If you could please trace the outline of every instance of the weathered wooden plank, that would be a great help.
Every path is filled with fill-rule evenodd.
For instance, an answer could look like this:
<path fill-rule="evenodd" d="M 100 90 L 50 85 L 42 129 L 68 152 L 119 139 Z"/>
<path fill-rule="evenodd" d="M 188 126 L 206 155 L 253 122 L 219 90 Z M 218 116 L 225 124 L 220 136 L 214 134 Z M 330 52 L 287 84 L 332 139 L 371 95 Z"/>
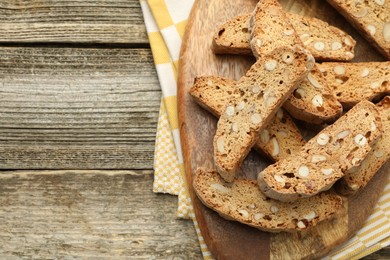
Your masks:
<path fill-rule="evenodd" d="M 30 172 L 1 172 L 0 177 L 0 259 L 21 258 L 29 258 L 48 259 L 68 257 L 80 259 L 125 259 L 200 259 L 201 255 L 194 228 L 191 221 L 184 221 L 175 219 L 177 197 L 167 195 L 155 195 L 151 190 L 153 176 L 151 171 L 80 171 Z"/>
<path fill-rule="evenodd" d="M 135 0 L 54 0 L 18 1 L 0 0 L 0 42 L 49 42 L 72 43 L 104 43 L 115 44 L 141 43 L 145 44 L 148 42 L 139 1 Z"/>
<path fill-rule="evenodd" d="M 150 50 L 138 49 L 88 49 L 66 48 L 0 48 L 0 169 L 152 169 L 153 153 L 161 93 Z"/>

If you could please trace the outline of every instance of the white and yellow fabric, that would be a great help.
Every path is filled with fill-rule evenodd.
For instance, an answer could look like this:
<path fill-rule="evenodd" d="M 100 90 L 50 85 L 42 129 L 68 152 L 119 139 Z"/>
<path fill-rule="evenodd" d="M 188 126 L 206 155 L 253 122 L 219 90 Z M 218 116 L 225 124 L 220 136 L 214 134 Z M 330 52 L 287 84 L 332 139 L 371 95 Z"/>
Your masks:
<path fill-rule="evenodd" d="M 212 258 L 200 233 L 193 211 L 186 183 L 181 148 L 178 124 L 177 103 L 177 84 L 178 62 L 182 40 L 188 16 L 192 7 L 194 0 L 140 0 L 149 39 L 163 95 L 158 123 L 154 163 L 155 176 L 153 187 L 154 192 L 178 195 L 178 208 L 177 217 L 182 218 L 191 218 L 194 222 L 204 259 L 208 260 Z M 331 252 L 325 259 L 358 259 L 374 252 L 390 244 L 390 177 L 389 182 L 372 216 L 368 219 L 366 224 L 355 237 L 345 244 Z"/>

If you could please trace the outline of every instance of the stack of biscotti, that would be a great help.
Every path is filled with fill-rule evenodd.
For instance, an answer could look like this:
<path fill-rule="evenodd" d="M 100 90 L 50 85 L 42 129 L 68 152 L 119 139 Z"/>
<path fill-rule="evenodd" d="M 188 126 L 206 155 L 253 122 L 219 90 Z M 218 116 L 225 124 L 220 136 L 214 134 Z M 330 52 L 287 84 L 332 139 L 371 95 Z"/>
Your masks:
<path fill-rule="evenodd" d="M 322 191 L 330 189 L 335 182 L 342 177 L 354 167 L 359 167 L 362 162 L 371 150 L 375 142 L 383 133 L 380 115 L 375 105 L 368 101 L 362 101 L 333 124 L 327 127 L 304 145 L 299 152 L 268 167 L 259 174 L 258 181 L 261 190 L 268 197 L 283 201 L 291 201 L 296 200 L 302 197 L 310 197 Z"/>
<path fill-rule="evenodd" d="M 277 161 L 288 156 L 288 155 L 293 154 L 301 148 L 305 143 L 304 139 L 291 117 L 283 109 L 279 109 L 269 125 L 258 135 L 256 143 L 254 147 L 258 152 L 266 156 L 273 161 Z M 191 95 L 197 103 L 219 118 L 224 112 L 229 99 L 233 97 L 236 82 L 230 79 L 214 76 L 208 76 L 206 77 L 200 77 L 196 78 L 193 86 L 190 91 Z"/>
<path fill-rule="evenodd" d="M 350 169 L 345 173 L 343 178 L 336 183 L 336 188 L 339 193 L 346 195 L 350 195 L 355 193 L 365 187 L 372 178 L 381 167 L 389 160 L 390 156 L 390 150 L 389 146 L 390 142 L 390 96 L 387 96 L 380 102 L 378 104 L 379 115 L 382 120 L 383 128 L 383 133 L 381 137 L 377 139 L 372 148 L 370 152 L 361 163 L 359 166 L 355 166 Z"/>
<path fill-rule="evenodd" d="M 284 105 L 284 107 L 294 118 L 311 123 L 319 124 L 325 122 L 333 121 L 341 115 L 342 111 L 342 106 L 333 94 L 325 79 L 315 64 L 310 72 L 297 88 Z M 250 44 L 253 54 L 258 58 L 278 46 L 290 46 L 297 45 L 304 46 L 302 41 L 294 29 L 291 21 L 283 10 L 278 1 L 274 0 L 260 1 L 254 11 L 251 17 L 249 26 L 251 33 L 251 37 Z"/>
<path fill-rule="evenodd" d="M 190 93 L 198 104 L 219 118 L 217 129 L 213 142 L 215 170 L 198 169 L 194 177 L 193 185 L 196 193 L 203 203 L 224 217 L 263 230 L 273 232 L 285 231 L 290 232 L 305 230 L 331 217 L 341 207 L 342 199 L 331 190 L 336 182 L 336 191 L 342 194 L 351 194 L 363 188 L 390 156 L 390 148 L 381 143 L 388 141 L 383 129 L 388 130 L 390 97 L 386 97 L 378 106 L 366 100 L 376 101 L 389 93 L 389 63 L 383 62 L 350 63 L 344 62 L 353 58 L 355 42 L 349 35 L 319 20 L 285 13 L 277 0 L 262 0 L 257 4 L 253 13 L 235 18 L 221 27 L 215 35 L 213 49 L 218 53 L 253 54 L 257 60 L 244 77 L 237 81 L 216 76 L 204 76 L 196 78 Z M 236 173 L 252 147 L 275 162 L 260 173 L 256 182 L 237 178 Z M 306 143 L 290 115 L 296 119 L 316 124 L 327 122 L 329 125 Z M 335 62 L 314 63 L 312 55 L 318 60 Z M 350 110 L 340 118 L 343 107 Z"/>
<path fill-rule="evenodd" d="M 317 61 L 348 61 L 354 58 L 354 49 L 356 42 L 352 37 L 343 31 L 321 20 L 314 18 L 306 17 L 291 13 L 285 13 L 290 20 L 293 27 L 299 36 L 305 46 L 312 54 Z M 218 28 L 213 39 L 213 49 L 215 53 L 224 54 L 234 54 L 253 55 L 250 44 L 250 39 L 249 20 L 252 14 L 246 14 L 235 17 Z"/>

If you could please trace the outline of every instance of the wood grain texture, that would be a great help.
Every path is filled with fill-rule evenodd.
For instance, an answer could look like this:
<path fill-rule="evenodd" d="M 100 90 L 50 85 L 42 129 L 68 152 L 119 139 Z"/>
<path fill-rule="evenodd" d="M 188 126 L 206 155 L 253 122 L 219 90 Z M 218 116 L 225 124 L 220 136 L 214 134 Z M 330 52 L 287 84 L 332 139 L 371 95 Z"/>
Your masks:
<path fill-rule="evenodd" d="M 191 189 L 196 216 L 203 235 L 213 255 L 218 259 L 304 259 L 319 258 L 351 237 L 361 226 L 372 210 L 386 182 L 390 164 L 388 163 L 364 191 L 353 197 L 345 199 L 344 208 L 334 220 L 322 223 L 315 228 L 306 232 L 295 234 L 282 233 L 274 234 L 258 231 L 237 223 L 231 222 L 223 219 L 215 213 L 204 207 Z M 216 129 L 216 119 L 197 105 L 191 98 L 188 92 L 196 76 L 213 75 L 218 75 L 236 79 L 243 75 L 254 61 L 231 55 L 217 56 L 213 54 L 210 47 L 213 33 L 219 25 L 239 14 L 252 10 L 257 1 L 197 0 L 193 8 L 183 44 L 180 62 L 179 87 L 179 114 L 181 135 L 188 183 L 192 183 L 192 173 L 198 167 L 214 168 L 212 140 Z M 315 16 L 343 29 L 351 29 L 352 37 L 358 34 L 346 25 L 344 19 L 328 5 L 322 1 L 286 1 L 281 1 L 285 9 L 302 14 Z M 240 177 L 253 179 L 269 162 L 253 153 L 245 160 L 240 173 Z M 364 45 L 357 50 L 355 61 L 370 60 L 381 60 L 379 53 L 363 51 L 370 48 L 365 43 L 359 41 L 359 45 Z"/>
<path fill-rule="evenodd" d="M 5 42 L 24 43 L 28 42 L 87 43 L 104 43 L 111 44 L 148 43 L 147 36 L 139 1 L 135 0 L 52 0 L 18 1 L 0 0 L 0 43 Z"/>
<path fill-rule="evenodd" d="M 194 229 L 191 221 L 184 221 L 175 219 L 176 204 L 177 198 L 173 196 L 167 196 L 154 194 L 151 189 L 154 172 L 150 171 L 39 171 L 1 172 L 0 177 L 0 255 L 1 259 L 17 259 L 24 258 L 50 259 L 67 257 L 82 259 L 199 259 L 201 255 Z"/>
<path fill-rule="evenodd" d="M 161 94 L 150 50 L 138 49 L 88 49 L 66 48 L 0 48 L 0 169 L 150 169 L 153 164 L 153 155 L 157 123 Z"/>

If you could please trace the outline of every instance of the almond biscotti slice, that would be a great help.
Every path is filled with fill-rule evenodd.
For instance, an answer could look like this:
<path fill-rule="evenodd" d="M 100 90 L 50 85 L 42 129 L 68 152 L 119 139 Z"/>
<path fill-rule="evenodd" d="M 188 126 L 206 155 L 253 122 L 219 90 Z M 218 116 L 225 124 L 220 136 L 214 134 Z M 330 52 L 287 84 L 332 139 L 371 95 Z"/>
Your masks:
<path fill-rule="evenodd" d="M 251 31 L 250 38 L 250 44 L 253 54 L 256 58 L 260 58 L 276 48 L 288 46 L 293 47 L 291 46 L 299 45 L 303 47 L 302 43 L 292 25 L 290 21 L 287 17 L 280 4 L 277 0 L 263 0 L 258 2 L 250 18 L 249 25 L 249 30 Z"/>
<path fill-rule="evenodd" d="M 251 13 L 248 14 L 240 15 L 228 21 L 219 27 L 215 33 L 213 37 L 212 48 L 214 53 L 221 54 L 232 54 L 253 55 L 250 44 L 250 38 L 249 21 L 251 17 Z"/>
<path fill-rule="evenodd" d="M 227 104 L 225 109 L 218 122 L 216 134 L 214 138 L 214 159 L 217 170 L 225 180 L 229 182 L 233 181 L 239 167 L 257 140 L 258 135 L 262 132 L 271 121 L 278 110 L 313 66 L 314 58 L 299 46 L 292 48 L 285 47 L 276 49 L 268 55 L 264 56 L 251 67 L 244 77 L 239 80 L 233 93 L 234 97 Z"/>
<path fill-rule="evenodd" d="M 318 65 L 337 98 L 345 108 L 350 108 L 363 100 L 371 100 L 379 98 L 386 94 L 390 94 L 390 62 L 370 62 L 348 63 L 339 63 L 325 62 Z"/>
<path fill-rule="evenodd" d="M 350 35 L 338 28 L 330 25 L 326 22 L 312 17 L 307 17 L 296 15 L 298 14 L 287 13 L 288 18 L 296 30 L 306 49 L 310 50 L 310 51 L 317 61 L 325 61 L 329 60 L 338 61 L 348 61 L 354 58 L 354 49 L 356 45 L 356 42 Z"/>
<path fill-rule="evenodd" d="M 377 140 L 373 146 L 371 151 L 362 162 L 360 166 L 353 167 L 348 171 L 345 174 L 343 178 L 339 180 L 336 184 L 337 191 L 345 195 L 350 195 L 355 193 L 359 190 L 365 187 L 367 184 L 380 168 L 389 160 L 390 156 L 390 96 L 386 96 L 378 105 L 379 114 L 382 120 L 383 128 L 383 133 L 381 137 Z"/>
<path fill-rule="evenodd" d="M 282 231 L 291 232 L 306 230 L 314 226 L 320 222 L 330 218 L 341 208 L 342 202 L 341 197 L 329 192 L 322 193 L 312 197 L 299 200 L 292 202 L 282 202 L 267 198 L 264 194 L 261 193 L 255 181 L 247 180 L 237 179 L 232 183 L 225 182 L 215 171 L 199 168 L 194 175 L 193 184 L 194 189 L 197 195 L 204 205 L 215 211 L 228 220 L 234 220 L 261 230 L 271 232 L 278 232 Z"/>
<path fill-rule="evenodd" d="M 372 0 L 368 1 L 360 0 L 328 0 L 328 2 L 348 20 L 364 37 L 386 57 L 390 60 L 390 0 Z"/>
<path fill-rule="evenodd" d="M 328 189 L 349 170 L 353 167 L 358 166 L 371 150 L 371 146 L 382 135 L 382 125 L 380 116 L 375 105 L 368 101 L 362 101 L 333 124 L 327 127 L 316 136 L 310 140 L 298 153 L 286 159 L 280 161 L 268 167 L 258 175 L 258 183 L 260 188 L 264 193 L 268 197 L 283 201 L 290 201 L 295 200 L 301 197 L 309 197 Z"/>
<path fill-rule="evenodd" d="M 312 70 L 291 97 L 287 101 L 284 107 L 293 117 L 314 124 L 320 124 L 324 122 L 333 121 L 341 115 L 342 111 L 342 106 L 333 94 L 325 79 L 315 64 Z M 285 46 L 302 45 L 302 43 L 292 26 L 290 22 L 278 1 L 274 0 L 263 0 L 258 3 L 251 18 L 252 27 L 251 42 L 251 47 L 253 52 L 256 57 L 260 57 L 266 54 L 276 46 Z"/>
<path fill-rule="evenodd" d="M 263 154 L 274 161 L 277 161 L 288 156 L 297 151 L 306 143 L 299 130 L 289 115 L 282 109 L 280 109 L 269 125 L 261 132 L 254 147 L 259 153 Z M 194 84 L 190 91 L 191 95 L 198 104 L 219 118 L 222 113 L 223 115 L 227 102 L 234 97 L 234 92 L 236 81 L 222 77 L 212 76 L 196 77 L 194 83 Z M 237 97 L 239 96 L 237 92 Z"/>
<path fill-rule="evenodd" d="M 342 104 L 337 99 L 327 81 L 318 68 L 317 64 L 315 64 L 312 70 L 283 106 L 289 112 L 292 117 L 313 124 L 320 124 L 326 122 L 332 122 L 342 115 L 343 109 Z"/>
<path fill-rule="evenodd" d="M 306 17 L 291 13 L 286 13 L 293 27 L 299 36 L 307 50 L 311 52 L 314 58 L 318 61 L 348 61 L 354 58 L 354 50 L 356 42 L 351 36 L 336 27 L 330 25 L 322 20 L 310 17 Z M 213 49 L 215 53 L 224 54 L 234 54 L 253 55 L 250 45 L 250 40 L 249 21 L 252 14 L 245 14 L 236 17 L 219 27 L 213 38 Z"/>

